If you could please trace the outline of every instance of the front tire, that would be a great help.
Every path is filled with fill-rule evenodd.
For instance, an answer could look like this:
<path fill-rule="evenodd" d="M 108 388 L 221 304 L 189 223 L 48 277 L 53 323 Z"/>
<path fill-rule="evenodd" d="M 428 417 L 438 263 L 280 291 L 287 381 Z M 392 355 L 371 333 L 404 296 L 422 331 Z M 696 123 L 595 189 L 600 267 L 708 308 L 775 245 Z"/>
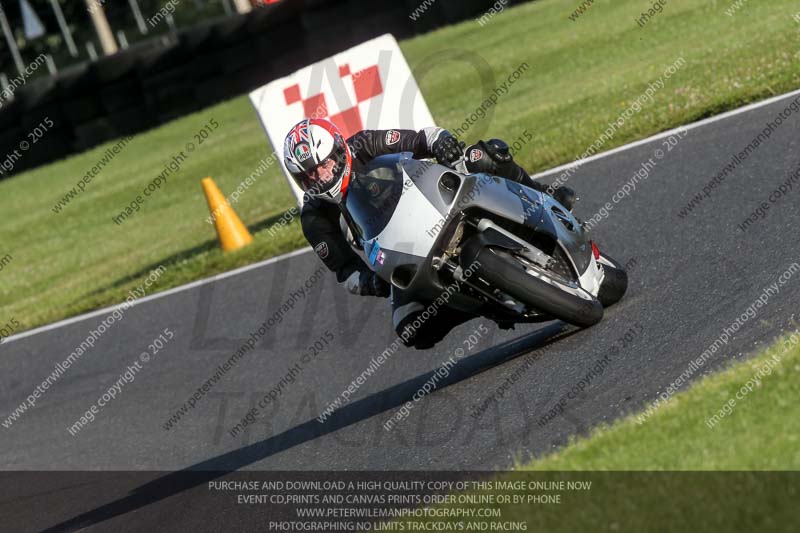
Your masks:
<path fill-rule="evenodd" d="M 515 258 L 508 252 L 501 249 L 483 246 L 471 246 L 467 245 L 462 252 L 461 259 L 463 269 L 476 262 L 478 275 L 495 287 L 515 298 L 525 305 L 555 318 L 580 327 L 589 327 L 598 323 L 603 318 L 603 306 L 600 301 L 584 290 L 567 286 L 548 276 L 547 281 L 530 272 Z"/>

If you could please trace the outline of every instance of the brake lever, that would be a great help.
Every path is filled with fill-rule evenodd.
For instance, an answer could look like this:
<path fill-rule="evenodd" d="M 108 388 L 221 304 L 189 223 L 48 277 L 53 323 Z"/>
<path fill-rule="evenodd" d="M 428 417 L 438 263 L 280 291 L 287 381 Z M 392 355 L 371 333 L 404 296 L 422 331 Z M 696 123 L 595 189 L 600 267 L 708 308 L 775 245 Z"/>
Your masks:
<path fill-rule="evenodd" d="M 452 163 L 452 168 L 458 172 L 465 174 L 470 174 L 466 166 L 466 159 L 463 155 L 461 158 Z"/>

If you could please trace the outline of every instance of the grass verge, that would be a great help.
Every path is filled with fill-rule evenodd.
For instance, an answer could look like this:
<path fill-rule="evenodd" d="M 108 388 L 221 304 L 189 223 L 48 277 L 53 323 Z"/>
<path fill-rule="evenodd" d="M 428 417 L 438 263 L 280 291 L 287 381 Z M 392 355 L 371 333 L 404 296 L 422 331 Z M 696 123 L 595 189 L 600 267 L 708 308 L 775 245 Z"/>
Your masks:
<path fill-rule="evenodd" d="M 495 481 L 534 480 L 538 481 L 569 480 L 593 483 L 587 492 L 562 491 L 560 504 L 492 505 L 501 510 L 503 522 L 525 522 L 529 531 L 796 531 L 796 508 L 800 459 L 800 332 L 783 338 L 757 356 L 706 377 L 676 395 L 642 424 L 633 414 L 609 426 L 598 427 L 586 438 L 576 438 L 560 451 L 529 462 L 517 462 L 516 471 L 499 475 Z"/>
<path fill-rule="evenodd" d="M 439 125 L 458 129 L 484 99 L 491 90 L 524 64 L 528 67 L 484 118 L 466 129 L 464 141 L 499 136 L 512 142 L 531 134 L 532 139 L 516 157 L 531 172 L 575 159 L 679 57 L 686 63 L 603 144 L 602 150 L 800 86 L 796 40 L 800 26 L 792 18 L 797 3 L 792 0 L 747 3 L 733 18 L 724 14 L 727 4 L 703 4 L 689 0 L 673 0 L 642 29 L 635 22 L 645 5 L 639 0 L 599 0 L 577 21 L 569 20 L 572 4 L 545 0 L 507 9 L 482 27 L 472 20 L 400 43 Z M 101 158 L 110 144 L 0 182 L 0 258 L 11 257 L 0 272 L 0 323 L 16 320 L 22 330 L 121 301 L 158 264 L 167 268 L 154 290 L 162 290 L 295 249 L 305 244 L 297 222 L 271 233 L 270 228 L 293 204 L 293 198 L 276 165 L 267 169 L 241 197 L 234 208 L 254 233 L 255 243 L 238 253 L 224 254 L 218 250 L 199 181 L 210 174 L 228 195 L 272 152 L 248 100 L 243 96 L 136 136 L 60 213 L 51 209 Z M 212 119 L 220 124 L 133 216 L 119 226 L 112 221 L 186 146 Z"/>
<path fill-rule="evenodd" d="M 668 403 L 643 422 L 637 417 L 629 417 L 613 426 L 597 428 L 589 438 L 577 440 L 562 450 L 539 460 L 519 465 L 522 470 L 719 470 L 800 470 L 800 334 L 795 334 L 794 343 L 787 337 L 756 357 L 734 365 L 725 371 L 711 375 L 692 385 L 690 389 L 671 398 Z"/>

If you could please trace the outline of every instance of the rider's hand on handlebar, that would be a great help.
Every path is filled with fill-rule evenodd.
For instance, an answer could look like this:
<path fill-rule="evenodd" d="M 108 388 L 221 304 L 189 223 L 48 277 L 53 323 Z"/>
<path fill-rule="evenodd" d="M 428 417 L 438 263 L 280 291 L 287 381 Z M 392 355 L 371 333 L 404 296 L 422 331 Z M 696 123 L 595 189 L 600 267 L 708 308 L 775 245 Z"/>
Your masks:
<path fill-rule="evenodd" d="M 455 162 L 462 158 L 465 147 L 464 143 L 461 143 L 447 132 L 443 132 L 433 144 L 432 148 L 433 154 L 440 164 L 452 167 Z"/>
<path fill-rule="evenodd" d="M 375 296 L 385 298 L 389 297 L 391 293 L 391 285 L 385 281 L 376 274 L 372 273 L 370 284 L 370 293 Z"/>
<path fill-rule="evenodd" d="M 345 283 L 347 290 L 353 294 L 363 296 L 374 296 L 386 298 L 390 296 L 391 285 L 382 279 L 372 271 L 362 271 L 360 272 L 355 272 L 347 279 Z"/>

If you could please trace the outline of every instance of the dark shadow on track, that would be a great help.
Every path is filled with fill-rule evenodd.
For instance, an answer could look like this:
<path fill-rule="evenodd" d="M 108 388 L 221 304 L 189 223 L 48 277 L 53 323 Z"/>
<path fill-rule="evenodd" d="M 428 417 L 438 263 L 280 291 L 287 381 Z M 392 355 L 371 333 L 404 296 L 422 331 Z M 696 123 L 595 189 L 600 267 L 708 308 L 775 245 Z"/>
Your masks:
<path fill-rule="evenodd" d="M 291 448 L 336 431 L 402 405 L 413 398 L 414 394 L 435 374 L 434 370 L 375 393 L 346 405 L 333 413 L 325 422 L 321 423 L 315 418 L 260 442 L 224 454 L 158 478 L 135 489 L 127 496 L 75 517 L 45 530 L 49 532 L 75 531 L 127 513 L 201 485 Z M 485 350 L 461 360 L 451 368 L 450 374 L 439 382 L 437 390 L 449 386 L 533 351 L 544 348 L 581 330 L 571 328 L 565 329 L 564 323 L 556 322 L 533 333 Z"/>

